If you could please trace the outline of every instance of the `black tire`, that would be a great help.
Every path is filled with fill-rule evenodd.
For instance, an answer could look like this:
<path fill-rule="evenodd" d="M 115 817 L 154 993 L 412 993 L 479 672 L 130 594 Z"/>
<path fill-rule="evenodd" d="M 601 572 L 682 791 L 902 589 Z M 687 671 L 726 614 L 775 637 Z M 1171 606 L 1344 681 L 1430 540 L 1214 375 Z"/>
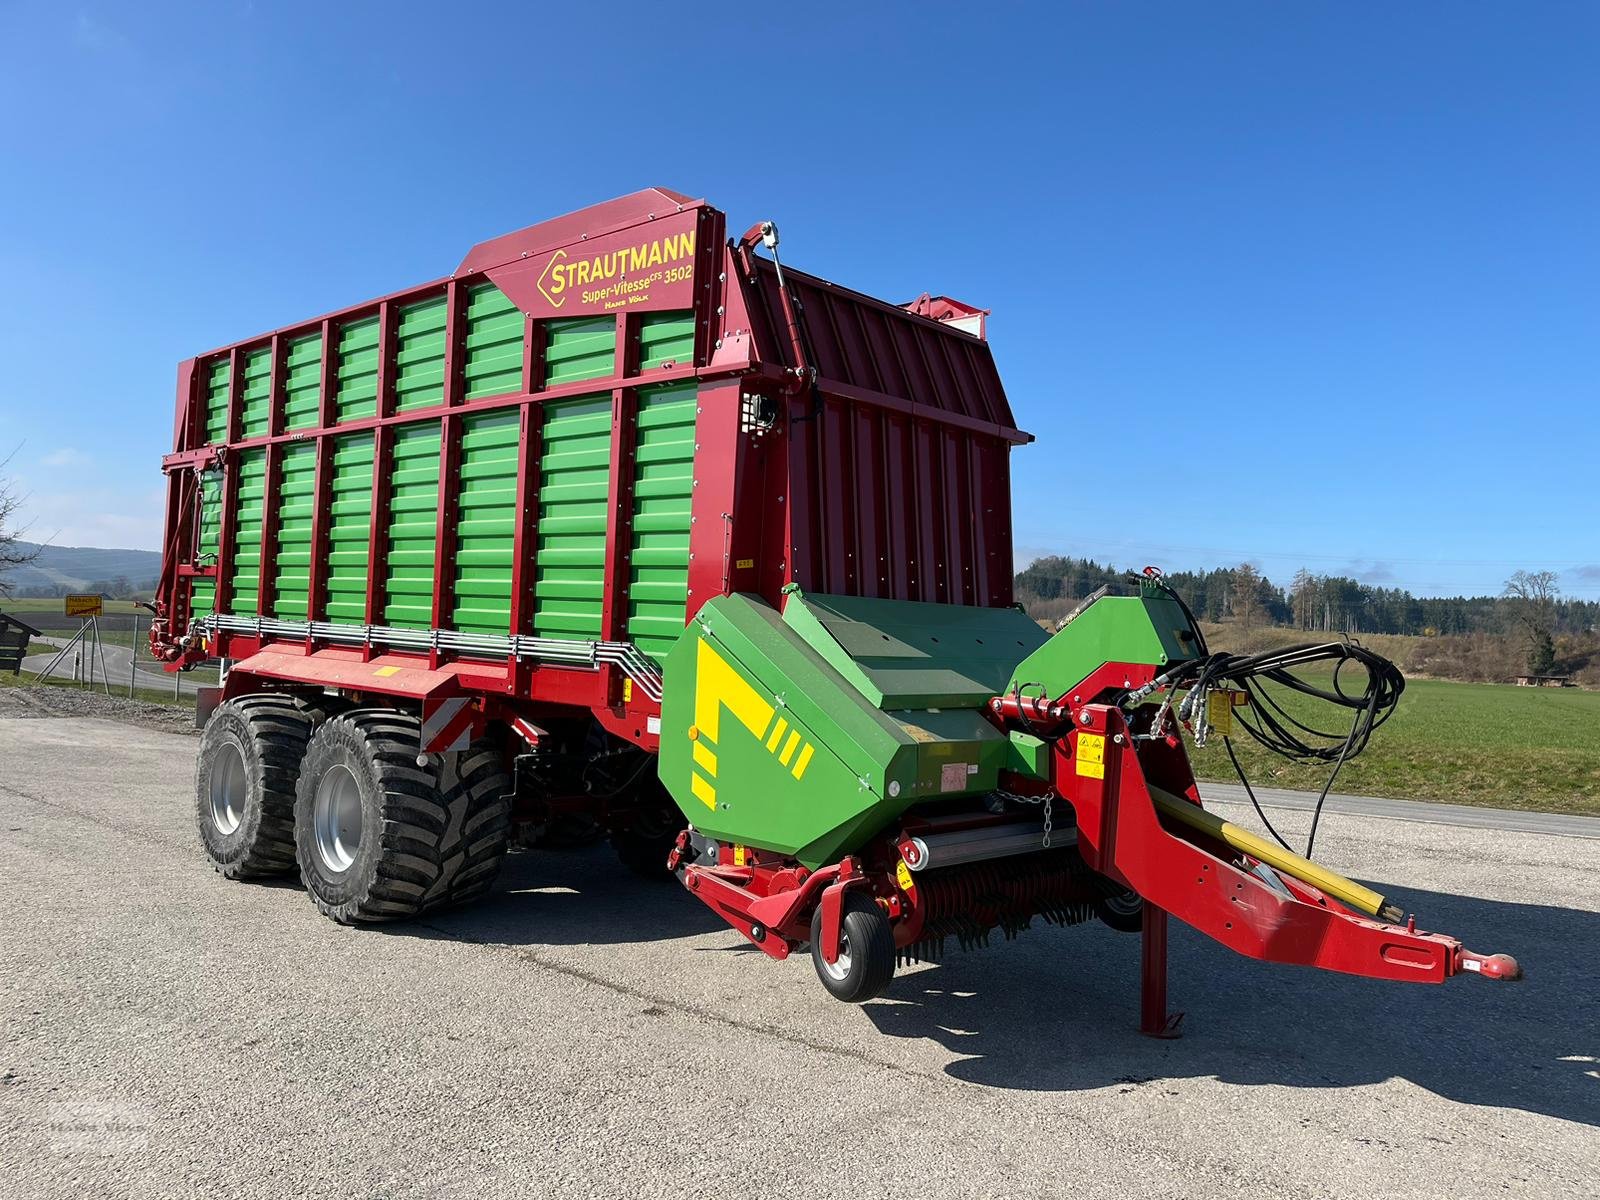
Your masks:
<path fill-rule="evenodd" d="M 674 877 L 667 865 L 667 859 L 676 842 L 676 831 L 663 837 L 647 837 L 629 831 L 611 835 L 610 843 L 617 858 L 628 871 L 644 879 L 663 881 Z"/>
<path fill-rule="evenodd" d="M 1116 931 L 1123 933 L 1141 933 L 1143 921 L 1143 900 L 1137 893 L 1127 889 L 1115 889 L 1093 902 L 1096 918 Z"/>
<path fill-rule="evenodd" d="M 886 914 L 870 897 L 858 891 L 849 891 L 843 896 L 840 932 L 840 951 L 838 961 L 831 966 L 824 961 L 821 950 L 822 915 L 819 903 L 811 922 L 811 955 L 818 977 L 831 995 L 844 1002 L 861 1003 L 875 998 L 887 987 L 894 974 L 896 954 L 893 932 Z"/>
<path fill-rule="evenodd" d="M 198 756 L 196 788 L 198 830 L 206 853 L 217 870 L 229 879 L 263 878 L 291 873 L 296 866 L 295 817 L 296 780 L 313 728 L 313 719 L 288 696 L 252 695 L 228 701 L 215 710 L 204 731 Z"/>
<path fill-rule="evenodd" d="M 421 723 L 412 715 L 391 710 L 350 711 L 320 725 L 308 746 L 296 793 L 296 841 L 303 882 L 322 913 L 343 924 L 411 918 L 429 909 L 476 899 L 491 887 L 506 852 L 510 830 L 510 782 L 495 746 L 482 740 L 459 754 L 444 756 L 443 766 L 417 765 Z"/>
<path fill-rule="evenodd" d="M 643 878 L 662 881 L 674 878 L 667 866 L 667 859 L 686 821 L 662 786 L 652 777 L 649 788 L 643 789 L 645 805 L 631 815 L 630 824 L 612 832 L 610 839 L 613 850 L 620 862 L 631 872 Z"/>

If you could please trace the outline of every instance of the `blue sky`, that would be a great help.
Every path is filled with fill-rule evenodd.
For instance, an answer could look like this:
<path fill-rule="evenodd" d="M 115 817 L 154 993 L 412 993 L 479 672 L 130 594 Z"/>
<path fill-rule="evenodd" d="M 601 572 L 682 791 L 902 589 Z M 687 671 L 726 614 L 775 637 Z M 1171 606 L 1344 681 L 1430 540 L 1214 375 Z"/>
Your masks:
<path fill-rule="evenodd" d="M 1600 597 L 1600 8 L 1582 4 L 1282 4 L 812 5 L 799 17 L 749 5 L 536 5 L 0 3 L 0 451 L 24 443 L 10 469 L 28 493 L 33 534 L 67 544 L 158 546 L 161 454 L 169 448 L 175 363 L 191 353 L 446 273 L 474 241 L 653 183 L 711 198 L 736 228 L 774 217 L 792 264 L 895 301 L 931 289 L 991 308 L 990 336 L 1020 424 L 1040 440 L 1014 454 L 1018 549 L 1187 568 L 1251 560 L 1283 580 L 1301 565 L 1425 593 L 1494 592 L 1515 568 L 1558 570 L 1568 595 Z"/>

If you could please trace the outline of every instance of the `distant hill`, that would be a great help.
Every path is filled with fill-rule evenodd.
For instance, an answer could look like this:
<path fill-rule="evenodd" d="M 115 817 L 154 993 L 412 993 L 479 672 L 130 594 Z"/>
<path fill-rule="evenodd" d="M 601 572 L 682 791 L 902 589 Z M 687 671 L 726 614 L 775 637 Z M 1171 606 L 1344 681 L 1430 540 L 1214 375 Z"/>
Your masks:
<path fill-rule="evenodd" d="M 8 572 L 6 581 L 15 595 L 40 594 L 44 588 L 54 595 L 67 590 L 89 590 L 89 584 L 125 579 L 137 588 L 147 586 L 160 574 L 160 552 L 145 550 L 37 545 L 39 557 L 32 562 Z M 37 544 L 18 542 L 19 548 L 28 549 Z"/>

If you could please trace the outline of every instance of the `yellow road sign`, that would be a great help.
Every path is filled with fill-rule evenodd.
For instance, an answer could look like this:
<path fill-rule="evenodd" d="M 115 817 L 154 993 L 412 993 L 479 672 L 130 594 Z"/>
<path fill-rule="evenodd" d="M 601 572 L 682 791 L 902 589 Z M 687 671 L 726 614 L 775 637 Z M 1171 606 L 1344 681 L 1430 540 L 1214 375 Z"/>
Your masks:
<path fill-rule="evenodd" d="M 65 597 L 65 615 L 69 617 L 99 617 L 103 611 L 103 597 L 98 594 L 70 594 Z"/>

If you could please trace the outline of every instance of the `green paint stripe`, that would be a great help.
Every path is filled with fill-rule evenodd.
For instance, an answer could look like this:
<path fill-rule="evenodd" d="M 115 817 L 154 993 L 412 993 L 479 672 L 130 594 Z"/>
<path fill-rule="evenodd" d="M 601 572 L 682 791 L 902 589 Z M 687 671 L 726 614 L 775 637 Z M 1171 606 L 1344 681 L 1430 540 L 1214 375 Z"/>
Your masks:
<path fill-rule="evenodd" d="M 335 420 L 342 422 L 376 415 L 379 335 L 379 319 L 375 316 L 341 325 L 338 332 L 335 399 Z"/>
<path fill-rule="evenodd" d="M 338 437 L 334 442 L 329 515 L 326 600 L 326 620 L 364 623 L 370 552 L 369 542 L 374 450 L 374 436 L 369 432 Z"/>
<path fill-rule="evenodd" d="M 230 614 L 253 615 L 259 611 L 260 555 L 265 498 L 266 464 L 264 448 L 241 452 L 235 459 L 237 474 L 236 505 L 234 519 Z"/>
<path fill-rule="evenodd" d="M 627 628 L 629 638 L 648 654 L 661 660 L 681 633 L 687 618 L 687 585 L 697 391 L 694 382 L 641 390 L 637 423 Z"/>
<path fill-rule="evenodd" d="M 271 354 L 269 347 L 248 352 L 243 356 L 241 398 L 241 439 L 265 436 L 269 431 Z"/>
<path fill-rule="evenodd" d="M 228 396 L 230 377 L 229 359 L 225 356 L 212 362 L 206 372 L 205 381 L 205 439 L 208 444 L 220 443 L 226 440 L 228 425 Z"/>
<path fill-rule="evenodd" d="M 197 552 L 202 565 L 213 565 L 219 547 L 224 476 L 220 470 L 208 470 L 201 475 L 201 507 L 198 525 Z"/>
<path fill-rule="evenodd" d="M 285 350 L 284 429 L 291 431 L 315 427 L 319 419 L 322 342 L 320 334 L 312 334 L 287 341 Z"/>
<path fill-rule="evenodd" d="M 464 420 L 458 480 L 453 625 L 454 629 L 497 635 L 509 632 L 518 468 L 520 457 L 520 414 L 516 411 L 489 414 Z"/>
<path fill-rule="evenodd" d="M 553 320 L 546 323 L 546 387 L 587 379 L 607 377 L 614 373 L 616 326 L 615 317 L 601 317 Z"/>
<path fill-rule="evenodd" d="M 638 332 L 640 369 L 645 370 L 671 363 L 678 365 L 694 365 L 694 317 L 693 310 L 646 313 L 640 320 Z"/>
<path fill-rule="evenodd" d="M 487 283 L 469 289 L 466 310 L 465 361 L 463 367 L 464 397 L 471 399 L 522 391 L 524 315 L 494 284 Z"/>
<path fill-rule="evenodd" d="M 192 617 L 203 617 L 209 615 L 214 611 L 215 591 L 215 583 L 209 579 L 192 581 L 190 608 Z"/>
<path fill-rule="evenodd" d="M 608 395 L 546 405 L 541 444 L 541 476 L 535 557 L 534 632 L 541 636 L 599 637 L 604 577 L 612 402 Z"/>
<path fill-rule="evenodd" d="M 277 491 L 277 549 L 275 560 L 273 615 L 281 619 L 307 619 L 310 576 L 312 525 L 315 502 L 316 447 L 311 441 L 285 446 L 280 454 L 281 474 Z"/>
<path fill-rule="evenodd" d="M 436 529 L 439 498 L 441 454 L 441 426 L 438 420 L 396 427 L 390 479 L 389 516 L 383 623 L 401 628 L 432 628 L 433 571 L 437 552 Z"/>
<path fill-rule="evenodd" d="M 404 412 L 441 403 L 444 399 L 444 368 L 446 352 L 446 330 L 447 308 L 446 300 L 443 296 L 400 308 L 398 313 L 395 362 L 396 374 L 395 390 L 397 411 Z"/>

